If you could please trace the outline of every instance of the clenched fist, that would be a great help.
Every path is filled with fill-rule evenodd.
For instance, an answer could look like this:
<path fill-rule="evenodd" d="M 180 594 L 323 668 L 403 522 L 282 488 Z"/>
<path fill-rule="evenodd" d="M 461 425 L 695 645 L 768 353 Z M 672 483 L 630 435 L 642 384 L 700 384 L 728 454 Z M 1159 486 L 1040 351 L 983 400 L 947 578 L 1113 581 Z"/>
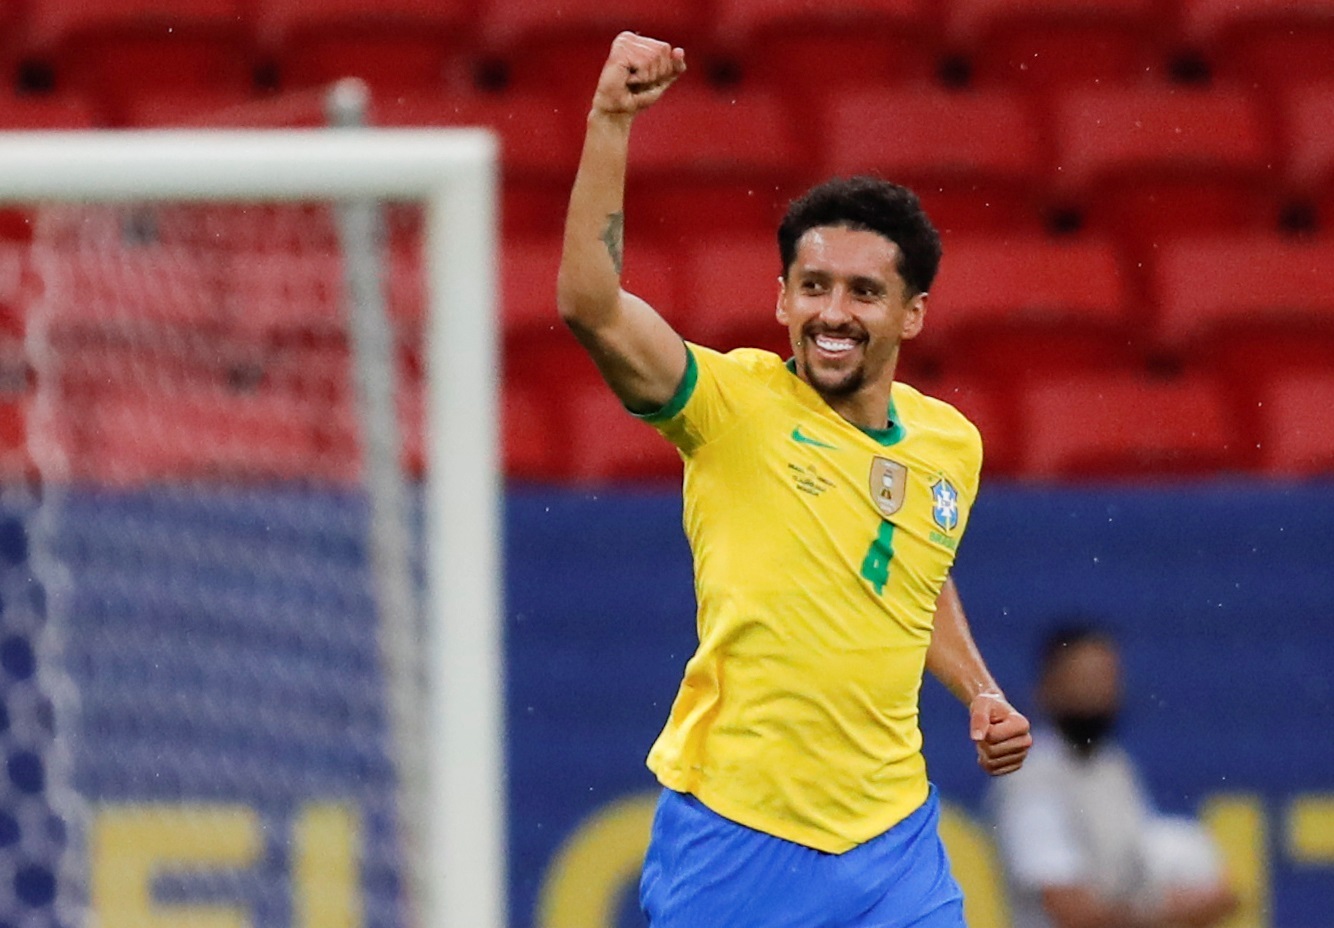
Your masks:
<path fill-rule="evenodd" d="M 684 51 L 667 43 L 630 32 L 622 32 L 613 42 L 608 58 L 602 70 L 592 104 L 594 113 L 606 115 L 631 117 L 656 102 L 676 78 L 686 70 Z"/>

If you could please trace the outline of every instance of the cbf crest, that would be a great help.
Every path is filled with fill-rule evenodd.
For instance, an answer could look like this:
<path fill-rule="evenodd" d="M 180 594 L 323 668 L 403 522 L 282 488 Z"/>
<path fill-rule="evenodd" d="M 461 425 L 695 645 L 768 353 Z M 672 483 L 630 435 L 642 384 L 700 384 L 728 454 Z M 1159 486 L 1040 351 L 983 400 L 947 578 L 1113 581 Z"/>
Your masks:
<path fill-rule="evenodd" d="M 957 527 L 959 519 L 958 492 L 949 481 L 941 477 L 931 487 L 933 503 L 932 515 L 934 520 L 939 527 L 945 531 L 952 531 Z"/>
<path fill-rule="evenodd" d="M 905 499 L 908 473 L 906 465 L 881 457 L 875 457 L 872 462 L 870 473 L 870 494 L 877 507 L 885 518 L 891 517 L 901 509 Z"/>

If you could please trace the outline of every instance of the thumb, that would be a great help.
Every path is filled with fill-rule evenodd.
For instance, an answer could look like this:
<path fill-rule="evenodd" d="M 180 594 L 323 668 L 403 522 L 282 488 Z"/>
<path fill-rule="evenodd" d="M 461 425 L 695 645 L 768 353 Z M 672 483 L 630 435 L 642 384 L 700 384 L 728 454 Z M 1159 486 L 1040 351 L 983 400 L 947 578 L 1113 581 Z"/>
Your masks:
<path fill-rule="evenodd" d="M 979 693 L 973 700 L 970 706 L 970 737 L 974 742 L 983 740 L 992 723 L 1004 719 L 1006 703 L 1003 696 L 995 692 Z"/>
<path fill-rule="evenodd" d="M 989 701 L 978 700 L 973 703 L 970 713 L 970 739 L 976 742 L 983 740 L 990 724 Z"/>

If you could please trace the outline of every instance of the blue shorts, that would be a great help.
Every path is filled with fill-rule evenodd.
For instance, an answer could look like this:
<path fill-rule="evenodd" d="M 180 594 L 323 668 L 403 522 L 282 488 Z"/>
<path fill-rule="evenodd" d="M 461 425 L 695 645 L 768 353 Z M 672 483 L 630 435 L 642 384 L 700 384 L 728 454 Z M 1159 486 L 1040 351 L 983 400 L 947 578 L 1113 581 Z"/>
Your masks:
<path fill-rule="evenodd" d="M 939 800 L 933 786 L 926 802 L 911 815 L 881 835 L 840 855 L 825 853 L 742 826 L 711 811 L 691 795 L 665 790 L 658 803 L 640 886 L 640 904 L 652 928 L 964 928 L 961 890 L 951 874 L 946 853 L 938 834 Z"/>

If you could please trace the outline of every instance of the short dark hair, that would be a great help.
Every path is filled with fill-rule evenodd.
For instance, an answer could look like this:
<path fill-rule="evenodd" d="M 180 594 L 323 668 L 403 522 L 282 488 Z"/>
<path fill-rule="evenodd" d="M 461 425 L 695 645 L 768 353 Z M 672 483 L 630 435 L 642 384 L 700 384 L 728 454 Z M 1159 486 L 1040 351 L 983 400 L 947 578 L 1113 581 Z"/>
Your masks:
<path fill-rule="evenodd" d="M 815 186 L 790 204 L 777 233 L 783 275 L 785 279 L 795 259 L 799 240 L 809 229 L 822 226 L 844 227 L 875 232 L 895 243 L 899 251 L 898 272 L 913 295 L 927 292 L 936 276 L 942 251 L 939 234 L 928 218 L 916 194 L 908 188 L 868 174 L 831 179 Z"/>
<path fill-rule="evenodd" d="M 1044 675 L 1068 652 L 1078 646 L 1091 643 L 1114 647 L 1113 636 L 1095 620 L 1084 616 L 1067 617 L 1051 628 L 1043 638 L 1038 648 L 1039 672 Z"/>

